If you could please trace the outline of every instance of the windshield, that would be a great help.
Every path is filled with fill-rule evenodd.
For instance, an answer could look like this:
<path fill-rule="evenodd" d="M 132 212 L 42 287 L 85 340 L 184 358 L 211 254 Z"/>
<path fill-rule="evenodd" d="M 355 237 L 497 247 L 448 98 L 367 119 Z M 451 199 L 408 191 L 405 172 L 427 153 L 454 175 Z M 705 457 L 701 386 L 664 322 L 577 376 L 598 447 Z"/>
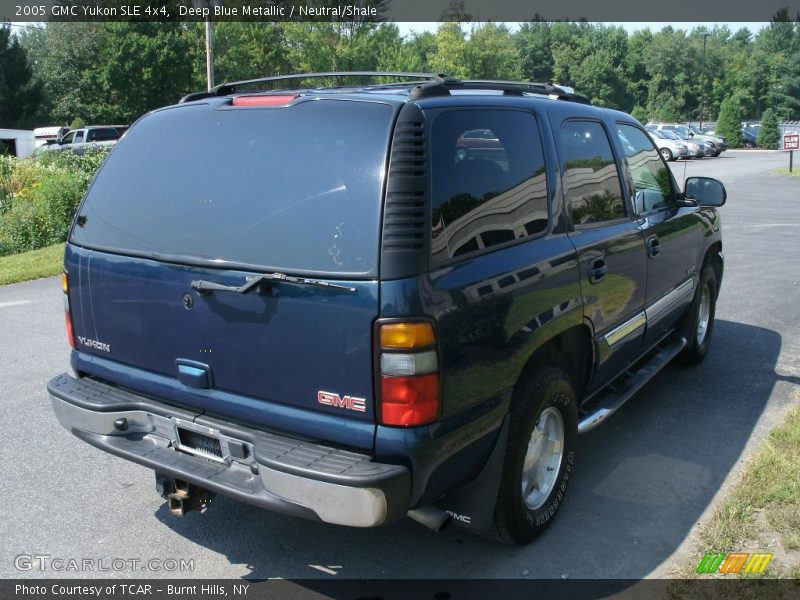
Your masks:
<path fill-rule="evenodd" d="M 390 137 L 393 111 L 387 104 L 319 99 L 283 108 L 238 108 L 189 105 L 156 112 L 142 119 L 116 146 L 87 195 L 70 239 L 73 243 L 104 250 L 148 256 L 181 262 L 187 259 L 303 273 L 367 276 L 377 274 L 383 172 Z"/>

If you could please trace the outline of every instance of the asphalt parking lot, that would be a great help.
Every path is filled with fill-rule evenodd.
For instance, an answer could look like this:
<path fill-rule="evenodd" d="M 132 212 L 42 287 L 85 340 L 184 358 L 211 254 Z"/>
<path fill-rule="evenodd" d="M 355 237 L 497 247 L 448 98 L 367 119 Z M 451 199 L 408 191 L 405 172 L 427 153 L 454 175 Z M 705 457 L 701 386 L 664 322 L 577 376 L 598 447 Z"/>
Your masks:
<path fill-rule="evenodd" d="M 800 179 L 773 174 L 774 168 L 788 166 L 788 157 L 780 152 L 726 152 L 721 158 L 670 164 L 680 182 L 685 174 L 718 177 L 728 188 L 728 203 L 722 210 L 726 267 L 711 355 L 696 368 L 668 367 L 604 426 L 582 437 L 576 473 L 565 504 L 551 528 L 533 544 L 524 548 L 503 546 L 452 528 L 438 535 L 409 520 L 377 531 L 348 529 L 277 515 L 220 497 L 206 514 L 191 513 L 181 520 L 171 516 L 155 493 L 152 472 L 101 452 L 71 436 L 55 420 L 45 388 L 46 380 L 68 368 L 60 282 L 54 278 L 0 287 L 0 435 L 1 577 L 177 576 L 192 577 L 375 578 L 637 578 L 669 575 L 686 551 L 698 524 L 723 486 L 732 479 L 743 458 L 796 399 L 800 377 Z M 131 568 L 101 572 L 19 571 L 14 557 L 32 554 L 64 558 L 113 560 L 192 559 L 193 571 L 138 571 Z"/>

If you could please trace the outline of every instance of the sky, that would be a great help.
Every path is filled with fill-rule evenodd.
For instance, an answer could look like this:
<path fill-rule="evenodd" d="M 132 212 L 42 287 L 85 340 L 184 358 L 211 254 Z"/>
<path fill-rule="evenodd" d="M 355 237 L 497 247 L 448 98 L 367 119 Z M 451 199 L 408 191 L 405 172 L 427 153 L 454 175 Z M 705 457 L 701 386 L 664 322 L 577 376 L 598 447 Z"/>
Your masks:
<path fill-rule="evenodd" d="M 647 28 L 654 30 L 659 30 L 668 25 L 676 29 L 692 30 L 696 27 L 701 26 L 711 29 L 715 25 L 726 25 L 734 32 L 742 28 L 747 28 L 754 34 L 769 23 L 763 22 L 752 23 L 746 22 L 719 22 L 715 23 L 683 22 L 676 23 L 662 22 L 621 22 L 617 23 L 604 23 L 608 25 L 622 26 L 626 31 L 631 32 Z M 440 23 L 435 22 L 431 23 L 397 23 L 400 30 L 401 35 L 405 36 L 413 32 L 421 32 L 426 31 L 435 32 Z M 514 23 L 505 23 L 513 30 L 517 29 L 518 24 Z"/>

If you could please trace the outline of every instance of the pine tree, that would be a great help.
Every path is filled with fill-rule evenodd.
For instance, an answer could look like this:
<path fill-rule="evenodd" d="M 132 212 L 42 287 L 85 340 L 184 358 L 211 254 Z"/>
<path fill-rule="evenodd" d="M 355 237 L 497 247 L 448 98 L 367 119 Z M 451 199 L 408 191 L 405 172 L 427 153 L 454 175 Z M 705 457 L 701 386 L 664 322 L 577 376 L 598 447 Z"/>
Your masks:
<path fill-rule="evenodd" d="M 730 96 L 721 103 L 718 119 L 716 125 L 716 134 L 726 138 L 728 146 L 734 148 L 741 147 L 743 143 L 741 128 L 742 111 L 739 99 L 735 96 Z"/>
<path fill-rule="evenodd" d="M 762 116 L 761 126 L 757 138 L 757 143 L 758 147 L 763 148 L 776 149 L 778 146 L 780 135 L 779 125 L 777 116 L 772 109 L 767 109 Z"/>
<path fill-rule="evenodd" d="M 25 51 L 17 38 L 11 35 L 10 27 L 0 24 L 0 121 L 3 127 L 14 128 L 23 128 L 31 125 L 42 99 L 42 85 L 33 78 L 33 73 Z"/>

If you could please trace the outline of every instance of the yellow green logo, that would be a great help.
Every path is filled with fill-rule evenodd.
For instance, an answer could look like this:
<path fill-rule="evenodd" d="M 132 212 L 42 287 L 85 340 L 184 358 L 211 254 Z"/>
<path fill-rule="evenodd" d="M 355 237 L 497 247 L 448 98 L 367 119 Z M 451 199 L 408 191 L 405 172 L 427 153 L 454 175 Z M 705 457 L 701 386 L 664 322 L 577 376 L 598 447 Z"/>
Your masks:
<path fill-rule="evenodd" d="M 696 570 L 697 574 L 710 574 L 714 573 L 727 574 L 760 574 L 764 572 L 773 557 L 773 554 L 761 553 L 748 553 L 738 552 L 736 553 L 706 553 Z"/>

